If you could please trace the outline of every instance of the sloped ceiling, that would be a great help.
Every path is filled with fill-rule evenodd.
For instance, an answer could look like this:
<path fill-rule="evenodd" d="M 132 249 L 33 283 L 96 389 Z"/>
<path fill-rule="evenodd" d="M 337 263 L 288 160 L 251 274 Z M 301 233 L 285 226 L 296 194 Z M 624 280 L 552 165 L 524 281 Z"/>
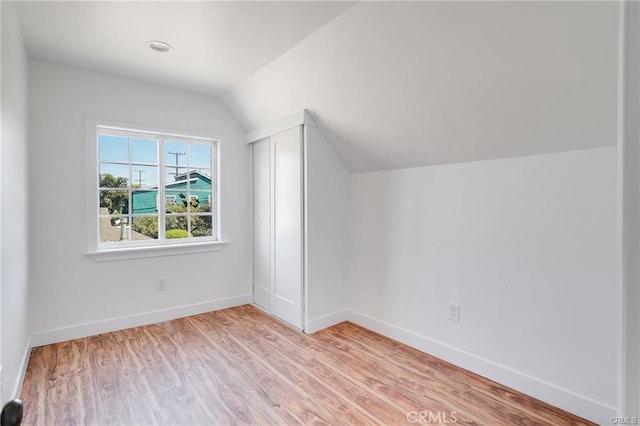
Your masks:
<path fill-rule="evenodd" d="M 361 3 L 329 2 L 52 2 L 22 2 L 17 9 L 30 56 L 220 96 L 249 132 L 306 108 L 352 171 L 357 172 L 459 162 L 553 152 L 616 144 L 616 99 L 618 2 L 365 2 Z M 143 46 L 148 39 L 165 39 L 176 47 L 170 54 L 162 57 Z"/>
<path fill-rule="evenodd" d="M 281 1 L 267 2 L 145 1 L 20 1 L 16 5 L 29 56 L 103 72 L 216 95 L 226 91 L 284 53 L 320 27 L 353 5 L 353 2 L 315 2 L 301 3 Z M 170 43 L 175 48 L 167 54 L 160 54 L 149 49 L 145 43 L 150 40 L 162 40 Z"/>
<path fill-rule="evenodd" d="M 226 94 L 224 98 L 249 130 L 258 127 L 306 107 L 353 172 L 400 168 L 553 152 L 616 144 L 617 5 L 613 3 L 561 2 L 468 2 L 427 3 L 372 2 L 358 3 Z"/>

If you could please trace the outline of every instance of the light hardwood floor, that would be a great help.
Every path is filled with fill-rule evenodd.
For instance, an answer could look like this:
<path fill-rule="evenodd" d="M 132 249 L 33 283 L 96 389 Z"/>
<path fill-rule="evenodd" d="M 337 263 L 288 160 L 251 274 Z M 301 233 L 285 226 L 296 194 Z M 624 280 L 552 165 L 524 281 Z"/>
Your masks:
<path fill-rule="evenodd" d="M 109 425 L 328 424 L 439 424 L 524 425 L 582 425 L 591 423 L 479 376 L 350 323 L 343 323 L 311 335 L 296 332 L 253 307 L 245 306 L 36 348 L 32 351 L 21 397 L 25 405 L 24 425 Z"/>

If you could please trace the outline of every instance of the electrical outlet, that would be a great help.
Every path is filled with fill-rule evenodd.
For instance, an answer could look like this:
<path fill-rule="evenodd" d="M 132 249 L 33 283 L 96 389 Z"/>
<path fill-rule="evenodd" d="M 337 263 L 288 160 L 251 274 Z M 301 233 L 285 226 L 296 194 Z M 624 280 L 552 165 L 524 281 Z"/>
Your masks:
<path fill-rule="evenodd" d="M 458 304 L 450 303 L 449 306 L 449 319 L 452 321 L 456 322 L 460 322 L 460 305 Z"/>
<path fill-rule="evenodd" d="M 163 291 L 167 290 L 167 278 L 159 278 L 158 280 L 157 291 Z"/>

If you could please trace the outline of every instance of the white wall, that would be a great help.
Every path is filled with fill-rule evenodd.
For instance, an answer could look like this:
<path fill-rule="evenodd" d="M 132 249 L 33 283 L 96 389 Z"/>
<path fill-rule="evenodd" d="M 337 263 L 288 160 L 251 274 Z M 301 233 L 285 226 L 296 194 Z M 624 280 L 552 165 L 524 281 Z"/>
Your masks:
<path fill-rule="evenodd" d="M 348 212 L 349 171 L 316 126 L 309 125 L 305 127 L 306 171 L 306 228 L 307 232 L 305 242 L 307 250 L 306 265 L 306 322 L 305 331 L 312 332 L 344 321 L 346 317 L 346 301 L 345 290 Z"/>
<path fill-rule="evenodd" d="M 30 233 L 33 294 L 32 298 L 33 338 L 35 344 L 137 324 L 251 301 L 250 224 L 250 150 L 243 140 L 245 132 L 220 101 L 211 97 L 40 61 L 30 61 L 30 142 L 29 159 L 30 185 L 28 194 L 30 206 Z M 132 123 L 220 136 L 223 144 L 222 179 L 224 194 L 222 209 L 226 219 L 226 234 L 230 243 L 224 251 L 166 257 L 97 263 L 87 256 L 87 230 L 84 207 L 87 195 L 85 189 L 87 139 L 85 131 L 87 115 Z M 155 288 L 158 277 L 168 278 L 168 291 L 157 292 Z"/>
<path fill-rule="evenodd" d="M 0 196 L 1 211 L 0 231 L 1 235 L 0 314 L 1 357 L 0 361 L 3 371 L 3 376 L 0 405 L 15 396 L 24 367 L 23 363 L 28 345 L 28 263 L 27 258 L 29 230 L 27 222 L 28 214 L 27 202 L 28 180 L 26 155 L 27 147 L 27 59 L 18 21 L 12 4 L 2 1 L 2 87 L 1 178 Z"/>
<path fill-rule="evenodd" d="M 618 265 L 617 234 L 617 148 L 611 147 L 560 153 L 450 165 L 351 175 L 347 297 L 352 320 L 583 416 L 604 423 L 615 411 L 617 400 L 617 355 L 621 288 Z M 448 321 L 448 303 L 461 304 L 461 323 Z"/>

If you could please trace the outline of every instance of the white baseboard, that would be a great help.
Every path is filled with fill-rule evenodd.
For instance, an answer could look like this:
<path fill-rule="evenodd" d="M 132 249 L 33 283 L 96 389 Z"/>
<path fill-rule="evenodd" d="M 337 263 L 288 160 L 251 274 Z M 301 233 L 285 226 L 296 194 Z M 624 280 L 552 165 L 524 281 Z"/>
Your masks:
<path fill-rule="evenodd" d="M 599 424 L 609 424 L 611 417 L 616 416 L 616 408 L 591 399 L 530 376 L 427 337 L 388 323 L 354 311 L 348 311 L 348 320 L 356 324 L 408 345 L 429 354 L 519 391 L 538 399 Z"/>
<path fill-rule="evenodd" d="M 336 312 L 318 318 L 312 319 L 307 320 L 305 329 L 305 333 L 311 334 L 323 329 L 337 324 L 348 320 L 348 314 L 346 310 L 341 311 Z"/>
<path fill-rule="evenodd" d="M 22 357 L 21 363 L 19 367 L 19 372 L 16 378 L 12 391 L 12 398 L 19 398 L 20 396 L 29 361 L 30 354 L 32 346 L 31 345 L 31 339 L 29 338 Z"/>
<path fill-rule="evenodd" d="M 230 298 L 215 300 L 154 311 L 124 317 L 120 317 L 94 322 L 37 332 L 31 335 L 31 347 L 35 347 L 103 333 L 115 331 L 133 327 L 151 324 L 228 308 L 252 303 L 252 294 L 247 294 Z"/>

